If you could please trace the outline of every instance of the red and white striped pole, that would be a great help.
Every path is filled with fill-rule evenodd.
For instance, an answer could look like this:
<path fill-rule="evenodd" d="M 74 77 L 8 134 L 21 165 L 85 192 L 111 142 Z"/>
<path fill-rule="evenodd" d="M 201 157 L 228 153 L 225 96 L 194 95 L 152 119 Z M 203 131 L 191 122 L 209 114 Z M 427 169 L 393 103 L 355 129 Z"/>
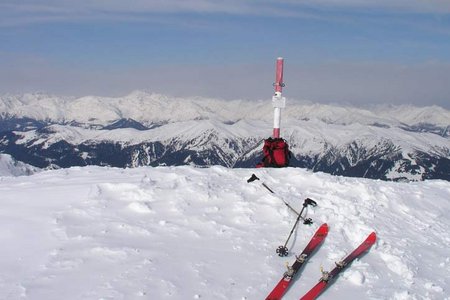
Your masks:
<path fill-rule="evenodd" d="M 285 107 L 285 99 L 282 95 L 282 88 L 284 87 L 283 76 L 283 64 L 284 60 L 282 57 L 278 57 L 276 63 L 276 79 L 274 84 L 275 90 L 275 94 L 272 98 L 272 102 L 274 109 L 274 121 L 273 134 L 273 138 L 280 138 L 281 109 Z"/>

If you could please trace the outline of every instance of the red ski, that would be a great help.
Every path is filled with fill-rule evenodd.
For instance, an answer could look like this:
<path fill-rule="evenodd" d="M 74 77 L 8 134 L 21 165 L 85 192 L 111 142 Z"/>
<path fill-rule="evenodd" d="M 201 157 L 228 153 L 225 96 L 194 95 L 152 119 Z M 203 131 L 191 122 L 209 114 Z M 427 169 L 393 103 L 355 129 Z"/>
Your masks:
<path fill-rule="evenodd" d="M 266 300 L 276 300 L 281 299 L 287 290 L 291 283 L 294 276 L 298 271 L 304 263 L 314 251 L 318 247 L 328 234 L 328 226 L 326 223 L 321 225 L 303 251 L 296 259 L 292 266 L 288 266 L 288 270 L 284 273 L 283 277 L 268 296 L 267 296 Z"/>
<path fill-rule="evenodd" d="M 329 272 L 321 272 L 323 273 L 322 277 L 318 283 L 307 293 L 299 300 L 312 300 L 317 298 L 329 285 L 331 280 L 335 278 L 340 272 L 354 260 L 356 259 L 365 252 L 370 249 L 371 246 L 375 243 L 376 239 L 376 233 L 372 232 L 360 246 L 359 246 L 351 253 L 341 261 L 336 263 L 336 267 Z"/>

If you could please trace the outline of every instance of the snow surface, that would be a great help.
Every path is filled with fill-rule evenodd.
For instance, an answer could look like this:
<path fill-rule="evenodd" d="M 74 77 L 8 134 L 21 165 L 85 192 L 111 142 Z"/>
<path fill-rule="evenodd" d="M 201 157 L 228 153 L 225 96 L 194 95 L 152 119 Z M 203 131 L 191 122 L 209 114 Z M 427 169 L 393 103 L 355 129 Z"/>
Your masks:
<path fill-rule="evenodd" d="M 327 299 L 450 299 L 450 216 L 450 182 L 435 180 L 410 183 L 398 183 L 332 176 L 296 168 L 274 169 L 228 169 L 223 167 L 195 168 L 191 166 L 123 169 L 90 166 L 40 172 L 30 176 L 0 178 L 0 299 L 264 299 L 283 275 L 286 262 L 292 263 L 320 224 L 327 222 L 331 230 L 322 246 L 304 267 L 284 299 L 298 299 L 319 280 L 321 266 L 328 270 L 373 231 L 377 231 L 378 241 L 369 252 L 350 266 L 320 298 Z M 316 200 L 319 207 L 307 209 L 307 214 L 315 223 L 311 226 L 301 225 L 288 246 L 293 252 L 286 258 L 277 257 L 275 248 L 283 244 L 295 220 L 295 215 L 280 201 L 280 197 L 299 210 L 305 197 Z M 261 186 L 261 181 L 245 182 L 253 172 L 277 193 L 271 194 Z"/>
<path fill-rule="evenodd" d="M 40 170 L 39 168 L 29 165 L 19 161 L 17 161 L 9 155 L 0 153 L 0 176 L 15 176 L 30 175 Z"/>

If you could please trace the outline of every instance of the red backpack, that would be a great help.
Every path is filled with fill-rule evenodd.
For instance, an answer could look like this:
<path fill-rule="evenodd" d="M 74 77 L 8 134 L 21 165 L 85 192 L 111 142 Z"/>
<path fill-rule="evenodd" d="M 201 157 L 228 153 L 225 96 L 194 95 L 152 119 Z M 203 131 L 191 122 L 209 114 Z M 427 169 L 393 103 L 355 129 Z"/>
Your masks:
<path fill-rule="evenodd" d="M 280 138 L 269 138 L 264 141 L 263 152 L 264 156 L 261 163 L 256 166 L 257 168 L 262 167 L 286 167 L 289 165 L 290 153 L 289 148 L 287 143 L 284 139 Z"/>

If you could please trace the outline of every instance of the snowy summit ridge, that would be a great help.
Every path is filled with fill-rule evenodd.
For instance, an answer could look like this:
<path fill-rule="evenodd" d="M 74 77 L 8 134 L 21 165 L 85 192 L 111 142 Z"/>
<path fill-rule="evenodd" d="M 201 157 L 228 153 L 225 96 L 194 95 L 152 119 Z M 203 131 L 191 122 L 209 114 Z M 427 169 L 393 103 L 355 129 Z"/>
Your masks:
<path fill-rule="evenodd" d="M 2 245 L 0 260 L 0 299 L 136 299 L 220 299 L 265 299 L 286 270 L 286 262 L 292 264 L 318 227 L 325 222 L 329 225 L 329 233 L 322 245 L 309 259 L 286 294 L 284 299 L 300 299 L 321 277 L 320 267 L 329 270 L 374 230 L 379 239 L 368 253 L 351 264 L 324 293 L 320 299 L 379 299 L 402 300 L 417 299 L 448 300 L 450 284 L 450 255 L 448 250 L 449 236 L 450 182 L 439 180 L 405 183 L 338 177 L 297 168 L 271 169 L 232 169 L 216 166 L 209 168 L 195 168 L 189 166 L 121 169 L 90 166 L 40 172 L 32 176 L 0 178 Z M 279 258 L 274 250 L 284 241 L 297 217 L 277 197 L 282 198 L 299 211 L 304 198 L 309 197 L 317 201 L 317 207 L 308 208 L 306 216 L 315 222 L 310 226 L 299 225 L 288 245 L 290 256 Z M 274 190 L 275 196 L 264 189 L 259 182 L 245 182 L 253 171 Z"/>
<path fill-rule="evenodd" d="M 38 168 L 28 165 L 19 161 L 17 161 L 9 155 L 5 154 L 0 154 L 0 177 L 3 176 L 15 176 L 30 175 L 38 171 Z"/>

